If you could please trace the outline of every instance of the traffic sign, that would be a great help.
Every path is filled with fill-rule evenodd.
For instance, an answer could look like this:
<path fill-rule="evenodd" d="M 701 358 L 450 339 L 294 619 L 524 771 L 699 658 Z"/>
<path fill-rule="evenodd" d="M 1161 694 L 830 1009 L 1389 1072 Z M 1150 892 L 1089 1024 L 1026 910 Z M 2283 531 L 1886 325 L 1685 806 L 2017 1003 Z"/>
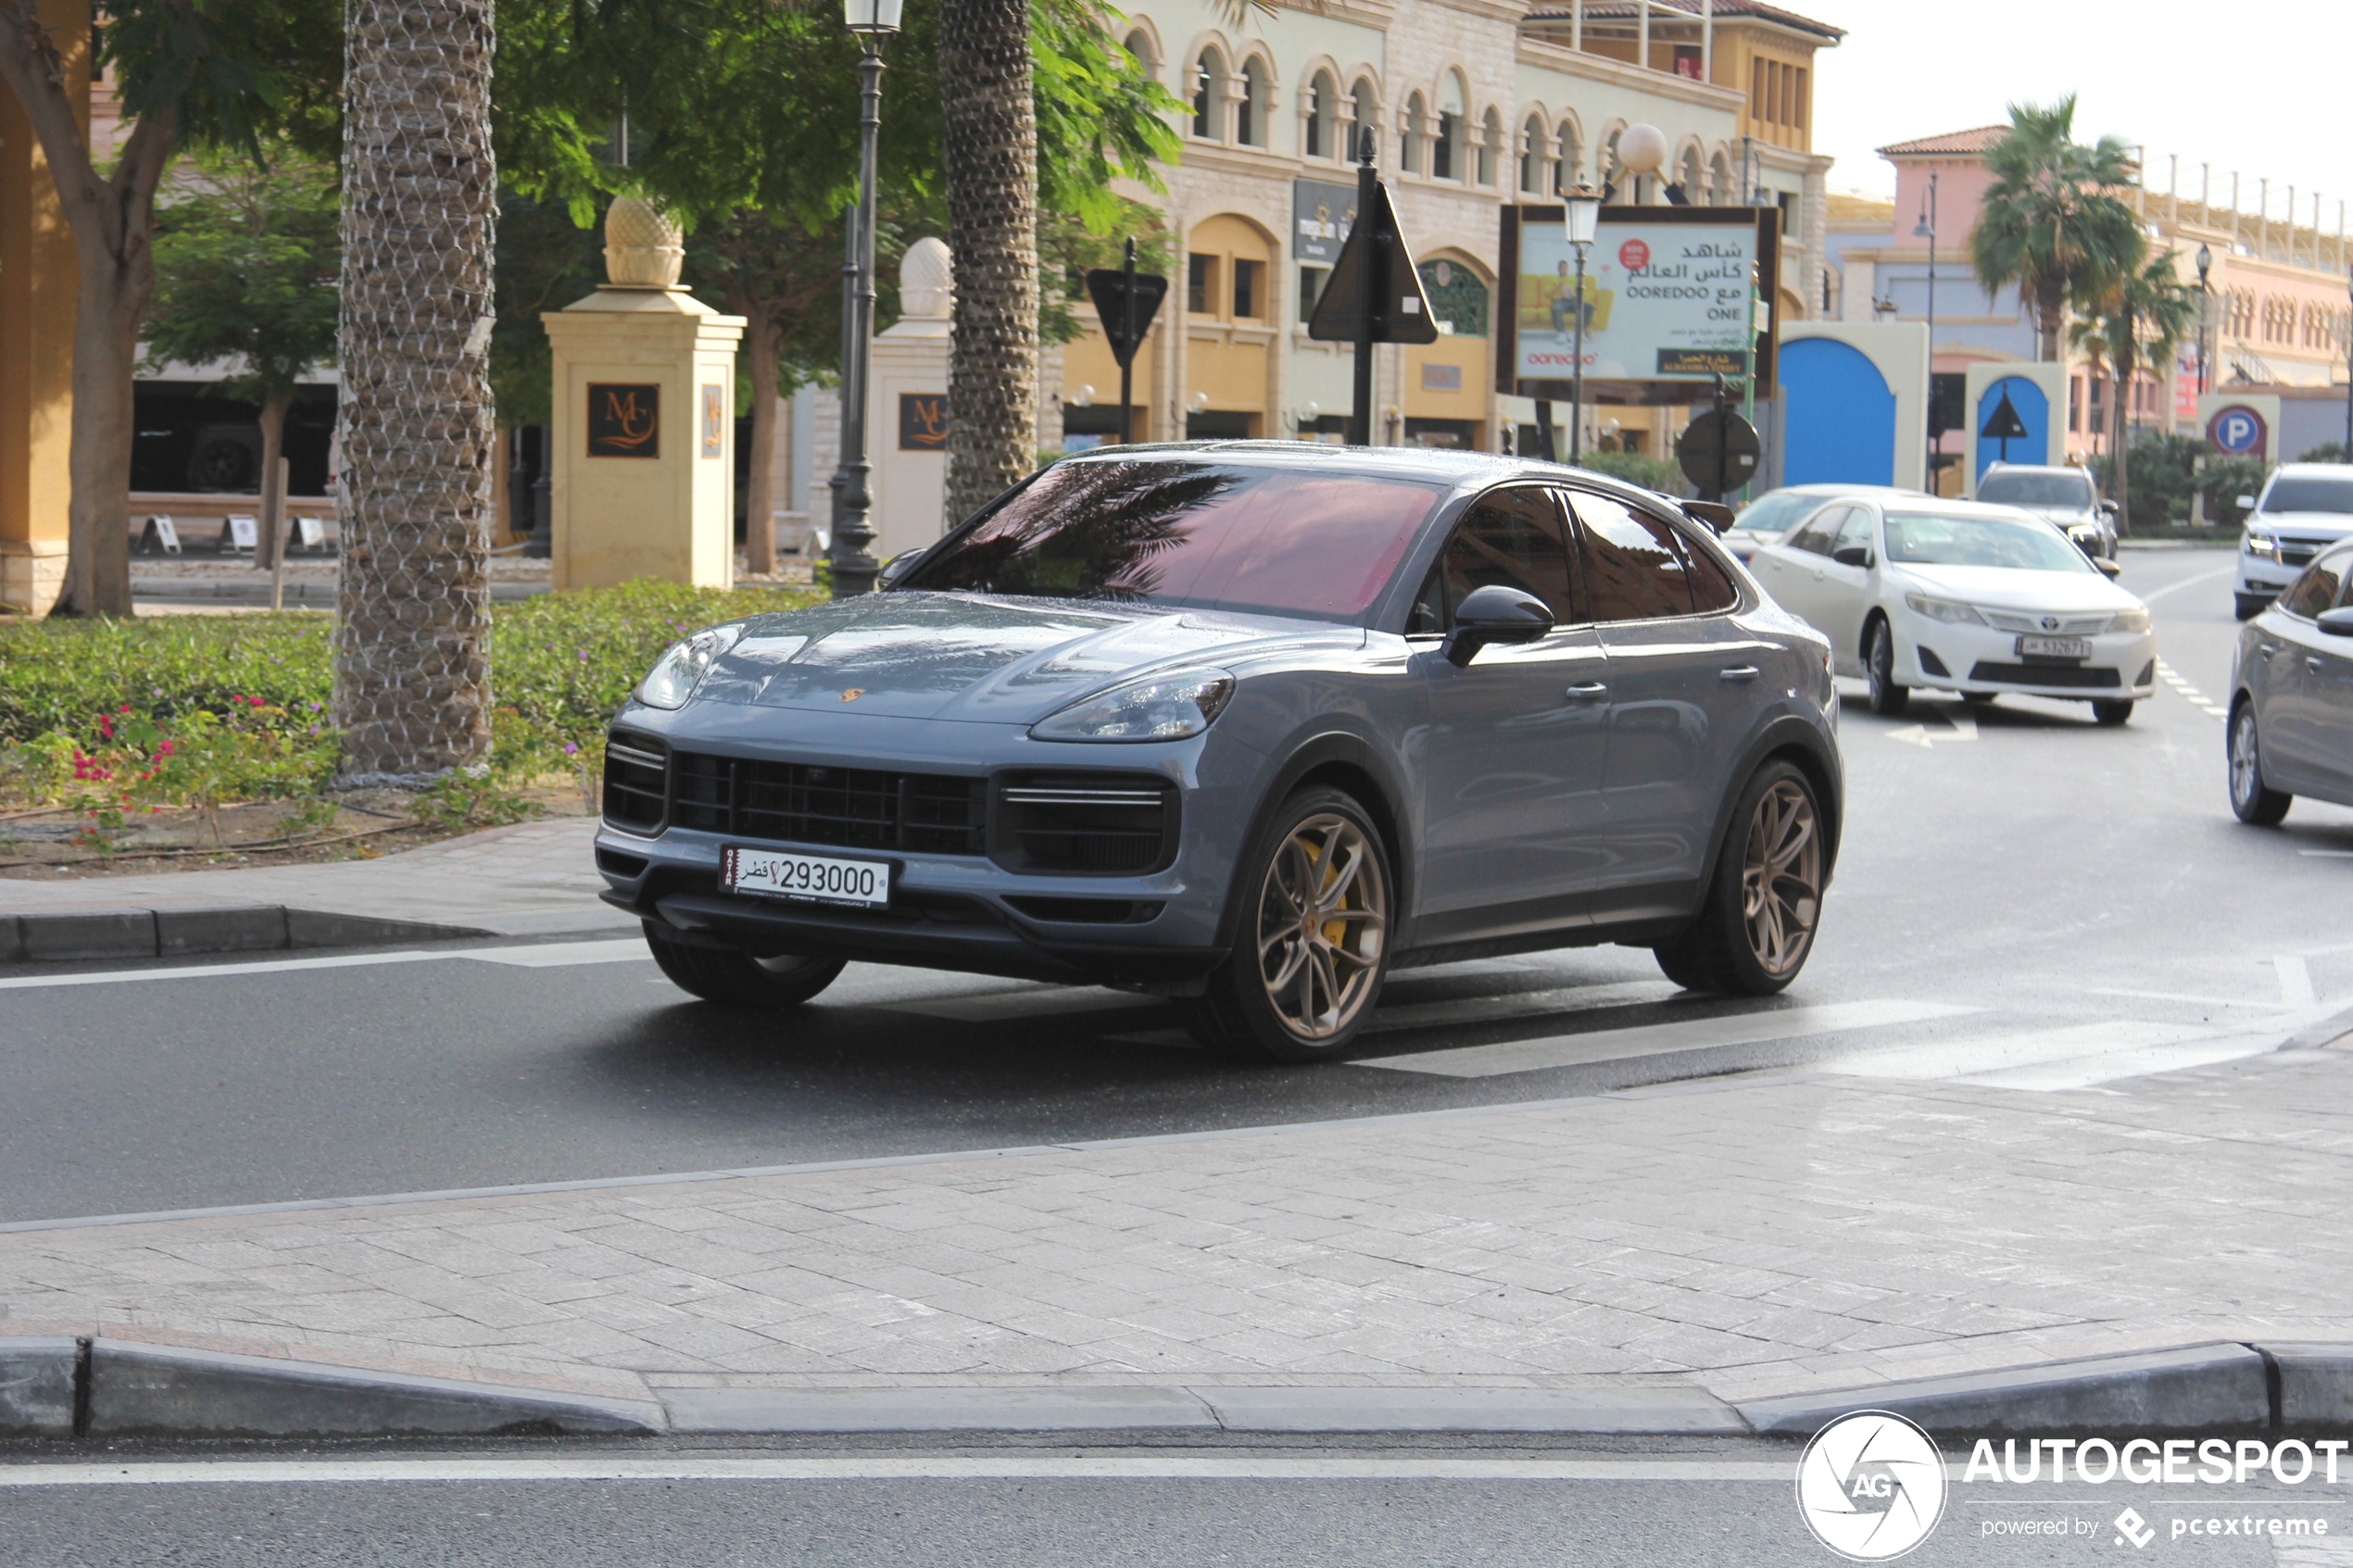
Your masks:
<path fill-rule="evenodd" d="M 1386 185 L 1374 180 L 1353 225 L 1310 322 L 1310 337 L 1315 341 L 1357 342 L 1360 317 L 1365 314 L 1360 302 L 1369 295 L 1373 300 L 1367 343 L 1428 344 L 1437 340 L 1439 332 L 1413 257 L 1403 239 Z"/>
<path fill-rule="evenodd" d="M 1992 410 L 1980 433 L 1980 438 L 1999 443 L 2000 461 L 2008 461 L 2007 445 L 2010 441 L 2027 439 L 2031 433 L 2005 388 L 1995 408 Z"/>
<path fill-rule="evenodd" d="M 1692 420 L 1677 443 L 1677 458 L 1684 475 L 1708 498 L 1718 498 L 1749 483 L 1755 476 L 1762 450 L 1757 430 L 1735 409 L 1728 408 L 1710 409 Z"/>
<path fill-rule="evenodd" d="M 1168 279 L 1164 275 L 1128 271 L 1123 269 L 1092 269 L 1086 273 L 1086 284 L 1115 360 L 1123 368 L 1130 365 L 1168 291 Z M 1129 282 L 1133 282 L 1132 315 L 1130 311 Z"/>
<path fill-rule="evenodd" d="M 2208 421 L 2209 439 L 2218 450 L 2231 456 L 2260 455 L 2265 445 L 2266 427 L 2263 419 L 2251 408 L 2234 406 L 2221 409 Z"/>

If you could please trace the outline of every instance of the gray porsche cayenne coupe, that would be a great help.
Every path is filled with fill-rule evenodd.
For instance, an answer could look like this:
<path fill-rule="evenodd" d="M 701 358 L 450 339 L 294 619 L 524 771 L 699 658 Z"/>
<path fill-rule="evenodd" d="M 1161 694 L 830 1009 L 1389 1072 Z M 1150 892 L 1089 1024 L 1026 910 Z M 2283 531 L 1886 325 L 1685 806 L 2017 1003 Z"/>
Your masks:
<path fill-rule="evenodd" d="M 611 725 L 597 860 L 612 903 L 641 917 L 654 958 L 679 986 L 711 1001 L 774 1010 L 815 997 L 851 959 L 1139 989 L 1171 997 L 1190 1030 L 1214 1049 L 1295 1060 L 1340 1054 L 1366 1020 L 1391 969 L 1599 942 L 1652 947 L 1666 975 L 1689 988 L 1768 994 L 1791 983 L 1811 951 L 1838 841 L 1842 786 L 1828 644 L 1770 602 L 1705 527 L 1657 495 L 1560 466 L 1471 454 L 1269 442 L 1119 447 L 1051 465 L 889 573 L 885 592 L 711 627 L 669 648 Z"/>

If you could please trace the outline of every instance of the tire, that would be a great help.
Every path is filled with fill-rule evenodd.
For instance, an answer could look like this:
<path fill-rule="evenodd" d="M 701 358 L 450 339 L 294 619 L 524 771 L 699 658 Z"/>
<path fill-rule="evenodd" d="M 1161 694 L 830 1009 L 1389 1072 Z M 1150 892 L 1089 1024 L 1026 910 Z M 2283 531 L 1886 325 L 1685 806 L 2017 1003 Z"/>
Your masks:
<path fill-rule="evenodd" d="M 1372 1012 L 1386 975 L 1395 880 L 1380 833 L 1354 798 L 1337 789 L 1310 786 L 1283 801 L 1240 861 L 1233 893 L 1239 906 L 1233 953 L 1210 975 L 1202 997 L 1177 999 L 1179 1018 L 1203 1047 L 1226 1056 L 1291 1062 L 1328 1060 L 1343 1054 Z M 1325 918 L 1309 922 L 1311 908 Z"/>
<path fill-rule="evenodd" d="M 1903 714 L 1908 706 L 1910 690 L 1895 682 L 1894 675 L 1894 650 L 1892 631 L 1886 620 L 1875 617 L 1866 628 L 1866 672 L 1869 687 L 1869 708 L 1876 714 L 1892 717 Z"/>
<path fill-rule="evenodd" d="M 1827 872 L 1820 810 L 1814 784 L 1801 770 L 1787 762 L 1772 761 L 1758 770 L 1741 792 L 1700 915 L 1680 935 L 1653 950 L 1664 975 L 1687 990 L 1770 996 L 1786 988 L 1803 969 L 1818 928 Z M 1751 908 L 1752 885 L 1763 896 Z"/>
<path fill-rule="evenodd" d="M 788 954 L 764 959 L 740 951 L 691 946 L 668 939 L 652 922 L 643 927 L 651 955 L 665 975 L 680 988 L 703 1000 L 723 1006 L 775 1010 L 797 1007 L 823 992 L 841 973 L 847 960 Z"/>
<path fill-rule="evenodd" d="M 2096 723 L 2104 727 L 2120 727 L 2128 722 L 2135 706 L 2133 699 L 2095 699 L 2091 705 Z"/>
<path fill-rule="evenodd" d="M 2232 808 L 2238 820 L 2248 825 L 2275 826 L 2285 817 L 2294 797 L 2269 787 L 2263 781 L 2257 718 L 2251 698 L 2242 700 L 2233 713 L 2226 733 L 2226 774 Z"/>
<path fill-rule="evenodd" d="M 2240 621 L 2248 621 L 2259 614 L 2272 601 L 2269 596 L 2234 594 L 2234 608 L 2235 619 Z"/>

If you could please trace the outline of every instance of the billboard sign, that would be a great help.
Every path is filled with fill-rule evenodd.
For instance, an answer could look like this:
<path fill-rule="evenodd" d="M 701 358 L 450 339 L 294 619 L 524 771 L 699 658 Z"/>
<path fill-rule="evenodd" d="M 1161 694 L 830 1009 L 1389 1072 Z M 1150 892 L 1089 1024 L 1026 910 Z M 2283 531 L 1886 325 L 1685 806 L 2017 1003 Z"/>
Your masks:
<path fill-rule="evenodd" d="M 1689 401 L 1694 387 L 1755 374 L 1759 397 L 1771 395 L 1773 322 L 1760 320 L 1754 304 L 1770 306 L 1777 294 L 1778 213 L 1772 208 L 1604 207 L 1587 256 L 1584 295 L 1578 297 L 1576 249 L 1568 244 L 1561 207 L 1506 208 L 1502 253 L 1504 285 L 1511 296 L 1499 312 L 1504 339 L 1498 356 L 1499 390 L 1531 396 L 1565 396 L 1574 371 L 1577 316 L 1584 314 L 1584 370 L 1589 398 L 1634 402 Z"/>
<path fill-rule="evenodd" d="M 1302 264 L 1328 267 L 1335 263 L 1354 220 L 1358 197 L 1355 185 L 1304 180 L 1294 181 L 1293 250 L 1296 260 Z"/>

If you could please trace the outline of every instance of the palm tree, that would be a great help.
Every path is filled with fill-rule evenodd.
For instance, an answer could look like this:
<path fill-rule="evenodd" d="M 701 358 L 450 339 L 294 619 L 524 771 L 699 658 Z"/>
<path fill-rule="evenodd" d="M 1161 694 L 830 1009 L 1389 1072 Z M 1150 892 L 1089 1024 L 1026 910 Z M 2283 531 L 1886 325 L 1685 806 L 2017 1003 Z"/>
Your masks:
<path fill-rule="evenodd" d="M 2071 334 L 2077 345 L 2086 350 L 2095 374 L 2104 362 L 2111 376 L 2110 495 L 2118 504 L 2120 526 L 2129 532 L 2129 392 L 2141 361 L 2156 367 L 2171 366 L 2180 346 L 2197 327 L 2202 303 L 2199 291 L 2178 277 L 2174 254 L 2169 250 L 2151 257 L 2138 270 L 2120 273 L 2101 294 L 2084 302 L 2089 313 L 2074 324 Z"/>
<path fill-rule="evenodd" d="M 494 310 L 492 252 L 497 182 L 489 120 L 493 34 L 493 0 L 346 0 L 342 287 L 339 516 L 343 550 L 334 663 L 334 715 L 343 738 L 346 782 L 413 785 L 481 760 L 490 745 L 487 557 L 494 431 L 486 358 Z"/>
<path fill-rule="evenodd" d="M 1038 134 L 1033 88 L 1031 16 L 1027 0 L 941 0 L 940 68 L 944 94 L 946 185 L 956 282 L 950 387 L 950 424 L 946 504 L 950 520 L 962 518 L 1027 475 L 1035 468 L 1039 295 L 1037 247 Z"/>
<path fill-rule="evenodd" d="M 2070 94 L 2051 106 L 2010 105 L 2011 128 L 1984 156 L 1994 179 L 1985 194 L 1971 242 L 1973 270 L 1989 295 L 2015 283 L 2036 312 L 2038 358 L 2057 360 L 2066 309 L 2070 301 L 2097 296 L 2122 274 L 2141 268 L 2146 244 L 2132 209 L 2113 193 L 2132 185 L 2138 174 L 2129 146 L 2111 134 L 2086 147 L 2072 139 L 2075 97 Z"/>

